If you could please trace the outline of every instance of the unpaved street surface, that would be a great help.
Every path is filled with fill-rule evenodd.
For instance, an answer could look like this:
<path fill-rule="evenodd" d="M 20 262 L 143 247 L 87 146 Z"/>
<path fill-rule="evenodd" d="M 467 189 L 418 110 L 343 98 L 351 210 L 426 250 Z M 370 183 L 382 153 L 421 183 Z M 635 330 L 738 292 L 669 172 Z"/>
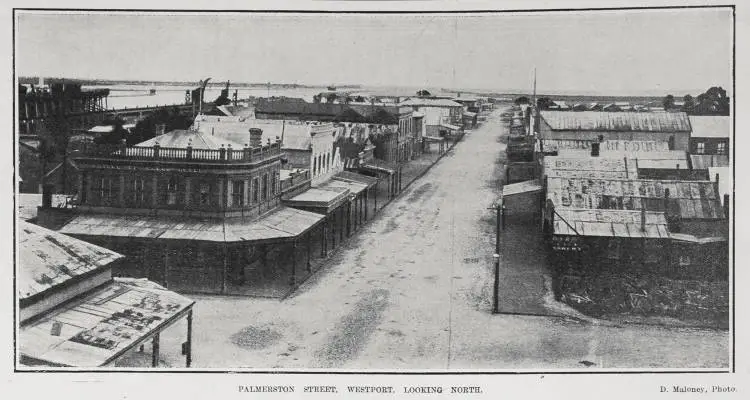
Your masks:
<path fill-rule="evenodd" d="M 498 195 L 496 163 L 505 148 L 498 140 L 503 128 L 497 110 L 482 127 L 474 131 L 359 231 L 318 273 L 309 279 L 292 296 L 284 300 L 195 296 L 194 361 L 195 367 L 303 368 L 392 369 L 533 369 L 632 367 L 640 368 L 728 367 L 729 334 L 725 331 L 668 328 L 640 325 L 615 326 L 597 321 L 545 316 L 491 315 L 494 232 L 494 212 L 487 209 Z M 536 291 L 532 296 L 539 300 L 542 275 L 538 272 L 500 277 L 506 282 L 517 282 L 517 288 L 529 287 Z M 162 350 L 179 347 L 184 338 L 184 322 L 162 338 Z M 178 353 L 164 355 L 166 363 L 180 367 L 183 362 Z M 524 286 L 524 279 L 536 280 Z M 595 363 L 587 367 L 581 361 Z"/>

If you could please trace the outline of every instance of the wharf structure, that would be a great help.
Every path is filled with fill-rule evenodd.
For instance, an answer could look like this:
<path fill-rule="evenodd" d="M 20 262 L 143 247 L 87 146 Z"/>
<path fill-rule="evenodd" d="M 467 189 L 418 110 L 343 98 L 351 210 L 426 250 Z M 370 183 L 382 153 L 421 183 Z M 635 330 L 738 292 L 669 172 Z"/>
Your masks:
<path fill-rule="evenodd" d="M 18 85 L 18 96 L 19 135 L 39 135 L 47 130 L 46 121 L 53 118 L 65 118 L 73 128 L 79 128 L 88 129 L 89 125 L 95 124 L 100 119 L 93 114 L 107 109 L 107 99 L 109 95 L 109 89 L 98 89 L 86 90 L 82 89 L 81 84 L 75 83 L 57 82 L 46 86 L 41 80 L 39 85 Z"/>
<path fill-rule="evenodd" d="M 523 139 L 536 141 L 533 156 L 523 161 L 531 167 L 524 180 L 504 185 L 502 203 L 509 220 L 534 214 L 559 268 L 586 271 L 607 269 L 624 270 L 645 270 L 663 275 L 691 279 L 728 279 L 729 195 L 720 190 L 722 177 L 691 161 L 691 122 L 684 113 L 640 113 L 587 111 L 577 112 L 541 111 L 538 123 L 529 125 L 531 134 L 525 134 Z"/>

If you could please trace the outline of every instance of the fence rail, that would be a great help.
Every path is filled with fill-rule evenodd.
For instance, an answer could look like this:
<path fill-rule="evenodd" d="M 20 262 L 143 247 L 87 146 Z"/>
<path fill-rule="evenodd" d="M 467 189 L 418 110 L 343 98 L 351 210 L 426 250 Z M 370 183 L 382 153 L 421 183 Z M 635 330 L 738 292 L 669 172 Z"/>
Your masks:
<path fill-rule="evenodd" d="M 128 147 L 123 145 L 85 145 L 79 158 L 100 158 L 146 160 L 188 160 L 198 162 L 235 162 L 239 163 L 256 161 L 281 154 L 281 142 L 277 142 L 257 147 L 247 147 L 234 149 L 230 146 L 217 149 L 200 149 L 189 147 L 162 147 L 157 144 L 149 147 L 141 146 Z"/>

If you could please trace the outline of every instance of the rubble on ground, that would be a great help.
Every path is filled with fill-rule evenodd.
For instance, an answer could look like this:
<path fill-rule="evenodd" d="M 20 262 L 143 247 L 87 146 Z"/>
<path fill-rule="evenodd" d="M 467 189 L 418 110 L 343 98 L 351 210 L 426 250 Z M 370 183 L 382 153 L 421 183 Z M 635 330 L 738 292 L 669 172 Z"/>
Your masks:
<path fill-rule="evenodd" d="M 597 317 L 632 315 L 646 317 L 669 317 L 705 326 L 728 327 L 729 301 L 728 282 L 721 281 L 678 280 L 656 275 L 614 274 L 607 273 L 596 276 L 576 276 L 563 275 L 558 285 L 560 300 L 586 314 Z"/>

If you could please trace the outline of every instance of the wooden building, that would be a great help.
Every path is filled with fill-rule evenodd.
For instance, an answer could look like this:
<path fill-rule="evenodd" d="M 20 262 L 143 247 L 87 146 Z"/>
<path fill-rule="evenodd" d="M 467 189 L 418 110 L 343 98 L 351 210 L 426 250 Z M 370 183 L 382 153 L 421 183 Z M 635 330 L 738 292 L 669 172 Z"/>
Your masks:
<path fill-rule="evenodd" d="M 19 305 L 19 330 L 18 341 L 21 365 L 28 367 L 78 367 L 82 368 L 116 366 L 125 357 L 147 342 L 152 341 L 151 365 L 159 367 L 160 351 L 160 333 L 182 318 L 187 318 L 187 339 L 181 350 L 186 357 L 186 367 L 190 366 L 192 359 L 192 313 L 193 301 L 146 280 L 112 278 L 112 272 L 123 260 L 123 256 L 107 249 L 25 222 L 19 222 L 19 261 L 16 287 Z"/>
<path fill-rule="evenodd" d="M 567 140 L 590 141 L 598 140 L 603 141 L 614 140 L 667 142 L 669 150 L 688 151 L 691 128 L 687 115 L 681 112 L 659 113 L 587 111 L 575 112 L 541 111 L 541 120 L 539 126 L 539 132 L 541 140 Z"/>
<path fill-rule="evenodd" d="M 613 260 L 623 258 L 632 241 L 619 241 L 594 244 L 588 239 L 606 237 L 615 238 L 656 239 L 639 244 L 644 248 L 652 247 L 661 257 L 644 261 L 632 257 L 628 258 L 633 267 L 640 267 L 644 263 L 667 266 L 662 271 L 681 276 L 727 278 L 728 228 L 727 215 L 721 204 L 716 182 L 704 181 L 678 181 L 613 178 L 565 177 L 547 177 L 543 183 L 546 202 L 543 211 L 544 233 L 554 241 L 567 243 L 556 249 L 562 251 L 589 251 L 585 258 L 592 260 L 599 257 L 597 249 L 609 249 L 608 253 L 620 253 L 607 256 Z M 711 254 L 712 258 L 698 257 L 702 254 Z M 649 255 L 651 250 L 641 250 Z M 581 239 L 588 245 L 582 245 Z"/>

